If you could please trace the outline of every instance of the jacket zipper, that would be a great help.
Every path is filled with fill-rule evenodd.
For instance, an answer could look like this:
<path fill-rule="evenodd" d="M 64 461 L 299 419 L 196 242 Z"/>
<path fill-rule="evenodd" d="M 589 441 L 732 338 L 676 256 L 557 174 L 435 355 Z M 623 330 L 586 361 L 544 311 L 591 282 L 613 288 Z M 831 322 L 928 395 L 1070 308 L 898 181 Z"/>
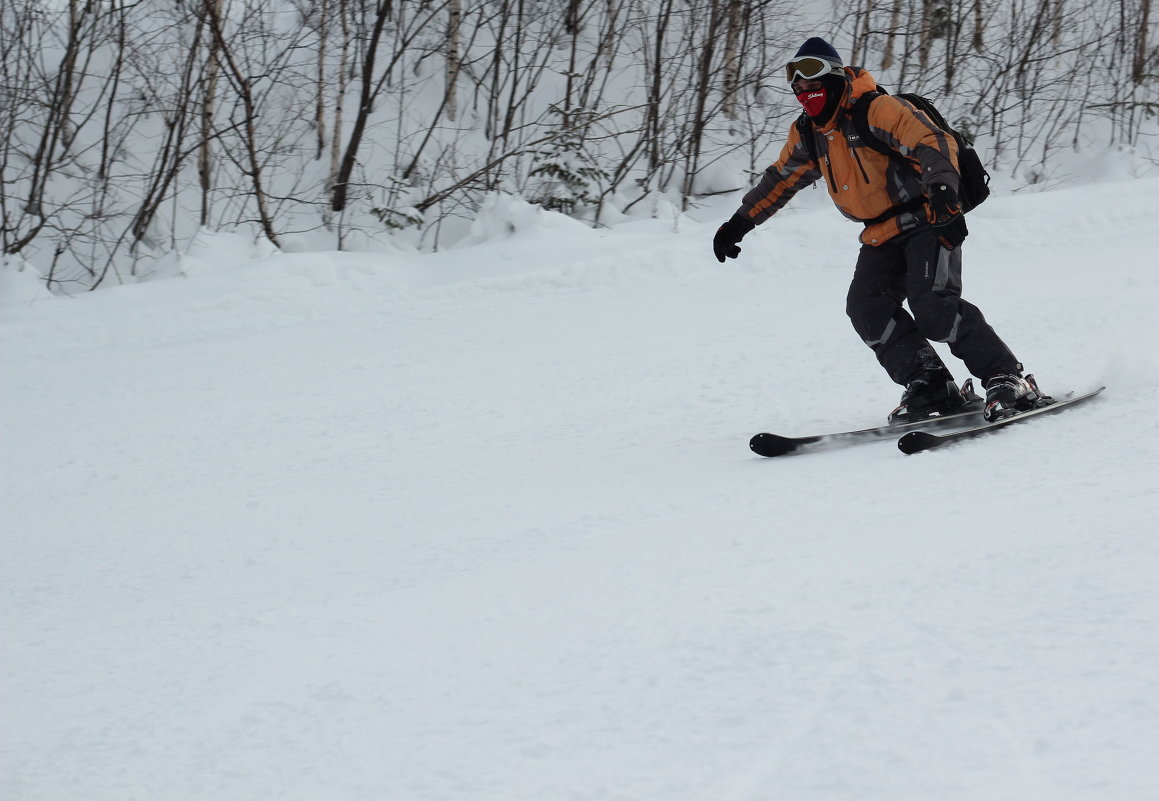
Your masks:
<path fill-rule="evenodd" d="M 819 137 L 824 141 L 825 151 L 824 158 L 827 170 L 828 170 L 829 184 L 831 186 L 836 186 L 829 153 L 828 139 L 823 134 Z"/>
<path fill-rule="evenodd" d="M 870 180 L 860 158 L 859 154 L 857 152 L 857 148 L 850 146 L 850 149 L 859 168 L 863 177 L 865 183 L 869 185 Z"/>

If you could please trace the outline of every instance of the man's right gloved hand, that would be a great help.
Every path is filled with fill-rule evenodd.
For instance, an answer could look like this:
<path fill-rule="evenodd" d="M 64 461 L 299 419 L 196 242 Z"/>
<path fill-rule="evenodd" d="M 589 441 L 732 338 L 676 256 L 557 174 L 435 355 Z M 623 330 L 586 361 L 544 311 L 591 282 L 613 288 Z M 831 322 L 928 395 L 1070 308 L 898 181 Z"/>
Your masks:
<path fill-rule="evenodd" d="M 949 225 L 962 218 L 962 211 L 957 192 L 947 184 L 937 184 L 930 189 L 928 196 L 928 203 L 931 213 L 931 224 L 935 227 L 941 227 Z"/>
<path fill-rule="evenodd" d="M 725 263 L 726 257 L 736 259 L 741 251 L 737 245 L 747 233 L 754 229 L 756 224 L 739 214 L 734 214 L 730 219 L 720 226 L 713 239 L 713 252 L 719 262 Z"/>

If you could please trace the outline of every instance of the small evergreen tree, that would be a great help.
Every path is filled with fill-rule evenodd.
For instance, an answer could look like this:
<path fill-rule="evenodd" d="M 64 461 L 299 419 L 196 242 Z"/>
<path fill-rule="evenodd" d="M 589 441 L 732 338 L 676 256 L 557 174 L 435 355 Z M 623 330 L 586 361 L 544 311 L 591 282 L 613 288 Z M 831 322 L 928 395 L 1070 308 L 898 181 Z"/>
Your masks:
<path fill-rule="evenodd" d="M 530 201 L 550 210 L 571 214 L 579 207 L 596 203 L 610 175 L 588 150 L 584 134 L 593 115 L 590 111 L 573 110 L 566 112 L 553 105 L 548 113 L 561 118 L 559 133 L 542 148 L 536 151 L 529 176 L 531 180 L 527 195 Z"/>

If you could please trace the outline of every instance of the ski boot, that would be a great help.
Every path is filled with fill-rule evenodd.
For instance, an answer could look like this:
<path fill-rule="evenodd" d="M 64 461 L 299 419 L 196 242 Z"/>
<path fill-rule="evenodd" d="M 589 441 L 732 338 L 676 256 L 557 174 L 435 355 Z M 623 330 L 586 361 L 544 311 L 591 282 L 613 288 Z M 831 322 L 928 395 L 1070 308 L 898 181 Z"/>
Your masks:
<path fill-rule="evenodd" d="M 986 392 L 985 407 L 983 415 L 986 422 L 992 422 L 1053 403 L 1053 399 L 1041 392 L 1033 375 L 1023 377 L 1016 374 L 999 374 L 990 377 L 985 381 Z"/>
<path fill-rule="evenodd" d="M 888 415 L 888 423 L 903 423 L 979 410 L 983 407 L 983 399 L 974 392 L 973 379 L 967 379 L 960 388 L 948 374 L 927 374 L 908 383 L 898 406 Z"/>

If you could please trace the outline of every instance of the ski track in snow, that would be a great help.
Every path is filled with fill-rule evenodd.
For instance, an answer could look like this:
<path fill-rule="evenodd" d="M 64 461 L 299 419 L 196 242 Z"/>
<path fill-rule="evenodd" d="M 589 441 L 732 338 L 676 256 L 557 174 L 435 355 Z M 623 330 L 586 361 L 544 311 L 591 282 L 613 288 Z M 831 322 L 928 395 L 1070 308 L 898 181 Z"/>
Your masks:
<path fill-rule="evenodd" d="M 857 232 L 813 193 L 744 240 L 741 260 L 717 266 L 708 243 L 735 198 L 687 217 L 592 231 L 545 214 L 541 227 L 435 255 L 282 254 L 172 280 L 0 307 L 2 479 L 0 796 L 9 801 L 334 799 L 641 800 L 1149 799 L 1159 794 L 1159 591 L 1157 463 L 1159 180 L 1147 179 L 994 199 L 973 213 L 965 261 L 966 297 L 975 301 L 1048 392 L 1110 386 L 1096 403 L 942 451 L 906 458 L 889 441 L 771 461 L 752 457 L 745 443 L 758 430 L 803 434 L 875 424 L 898 397 L 843 315 Z"/>

